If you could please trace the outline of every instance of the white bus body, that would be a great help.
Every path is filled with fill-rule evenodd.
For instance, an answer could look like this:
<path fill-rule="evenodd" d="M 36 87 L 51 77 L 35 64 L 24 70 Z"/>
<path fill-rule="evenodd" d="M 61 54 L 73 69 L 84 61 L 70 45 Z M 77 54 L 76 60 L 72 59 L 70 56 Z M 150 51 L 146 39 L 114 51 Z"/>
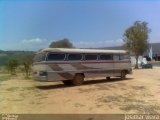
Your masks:
<path fill-rule="evenodd" d="M 35 57 L 35 62 L 33 65 L 33 71 L 34 77 L 36 80 L 43 81 L 62 81 L 66 84 L 70 84 L 79 85 L 83 83 L 84 78 L 91 77 L 108 77 L 106 78 L 114 77 L 118 77 L 125 78 L 126 74 L 130 74 L 132 72 L 131 63 L 129 55 L 126 51 L 122 50 L 107 50 L 87 49 L 75 49 L 55 48 L 46 48 L 37 53 Z"/>

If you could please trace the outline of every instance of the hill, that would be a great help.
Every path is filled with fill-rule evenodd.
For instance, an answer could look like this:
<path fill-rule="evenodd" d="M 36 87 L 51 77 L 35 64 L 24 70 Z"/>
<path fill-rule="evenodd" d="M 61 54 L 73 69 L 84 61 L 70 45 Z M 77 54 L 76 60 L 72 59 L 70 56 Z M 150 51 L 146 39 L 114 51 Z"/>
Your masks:
<path fill-rule="evenodd" d="M 15 59 L 19 61 L 19 62 L 28 55 L 33 55 L 36 53 L 32 51 L 6 51 L 0 50 L 0 65 L 5 65 L 9 59 Z"/>

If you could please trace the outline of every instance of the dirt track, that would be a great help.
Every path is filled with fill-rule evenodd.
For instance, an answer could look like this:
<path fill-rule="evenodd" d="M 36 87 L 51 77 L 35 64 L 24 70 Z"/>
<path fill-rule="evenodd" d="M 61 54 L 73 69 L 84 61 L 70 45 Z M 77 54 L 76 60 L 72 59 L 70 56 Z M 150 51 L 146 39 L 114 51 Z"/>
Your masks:
<path fill-rule="evenodd" d="M 9 80 L 0 82 L 0 113 L 93 113 L 152 113 L 160 113 L 160 68 L 155 68 L 151 69 L 144 69 L 134 70 L 132 75 L 128 75 L 126 80 L 121 80 L 117 78 L 113 78 L 112 80 L 106 80 L 101 78 L 97 79 L 91 78 L 85 82 L 82 86 L 69 87 L 64 85 L 60 82 L 50 83 L 37 82 L 30 80 L 24 80 L 21 76 L 13 78 Z"/>

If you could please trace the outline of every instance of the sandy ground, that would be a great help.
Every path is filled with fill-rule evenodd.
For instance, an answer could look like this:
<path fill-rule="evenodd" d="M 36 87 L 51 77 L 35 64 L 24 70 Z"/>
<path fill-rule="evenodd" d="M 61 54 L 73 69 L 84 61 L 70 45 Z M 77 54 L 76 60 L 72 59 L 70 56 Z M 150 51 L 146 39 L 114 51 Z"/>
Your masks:
<path fill-rule="evenodd" d="M 106 80 L 103 78 L 91 78 L 85 81 L 84 85 L 71 87 L 63 85 L 61 82 L 52 82 L 46 83 L 42 82 L 38 82 L 31 80 L 24 80 L 22 76 L 18 76 L 8 80 L 0 82 L 0 113 L 60 113 L 86 113 L 84 114 L 91 113 L 91 114 L 98 113 L 132 113 L 148 113 L 153 114 L 160 113 L 160 68 L 155 68 L 151 69 L 142 69 L 134 70 L 132 75 L 128 75 L 126 80 L 121 80 L 118 78 L 114 78 L 110 80 Z"/>

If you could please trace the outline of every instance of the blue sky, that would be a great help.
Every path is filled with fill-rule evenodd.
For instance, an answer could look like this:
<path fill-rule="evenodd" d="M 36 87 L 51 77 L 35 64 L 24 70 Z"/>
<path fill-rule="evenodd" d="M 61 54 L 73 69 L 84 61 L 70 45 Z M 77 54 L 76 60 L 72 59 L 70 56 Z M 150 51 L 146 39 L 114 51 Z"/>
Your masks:
<path fill-rule="evenodd" d="M 62 0 L 58 1 L 54 0 L 29 0 L 23 1 L 17 0 L 13 1 L 9 0 L 1 0 L 0 3 L 0 49 L 5 50 L 37 50 L 41 48 L 47 48 L 52 41 L 59 40 L 64 38 L 68 38 L 76 47 L 82 48 L 86 48 L 104 47 L 122 45 L 123 43 L 123 32 L 137 20 L 149 22 L 148 26 L 151 30 L 149 41 L 152 42 L 160 42 L 160 1 L 156 0 L 137 0 L 133 1 L 129 0 L 92 0 L 79 0 L 75 1 L 71 0 Z"/>

